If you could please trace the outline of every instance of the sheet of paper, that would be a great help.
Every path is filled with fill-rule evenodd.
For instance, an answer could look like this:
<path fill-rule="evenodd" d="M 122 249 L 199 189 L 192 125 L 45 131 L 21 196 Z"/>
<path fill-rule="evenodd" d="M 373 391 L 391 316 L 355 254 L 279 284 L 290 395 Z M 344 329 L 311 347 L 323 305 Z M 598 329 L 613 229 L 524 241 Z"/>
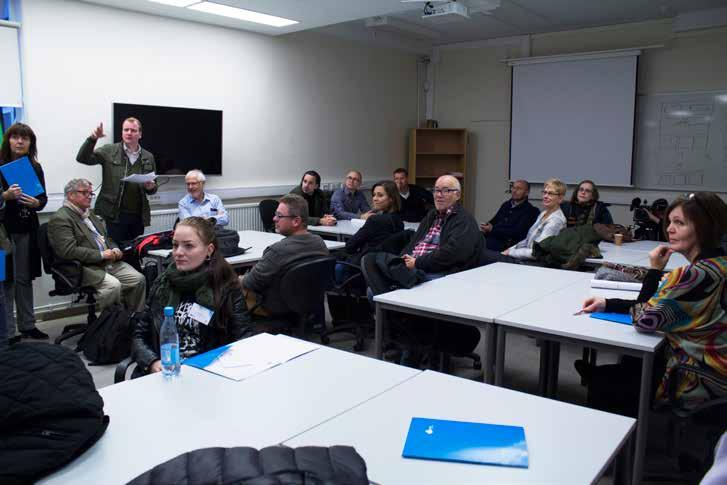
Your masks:
<path fill-rule="evenodd" d="M 157 176 L 154 172 L 143 174 L 133 174 L 123 178 L 122 181 L 132 183 L 142 184 L 151 181 L 155 180 Z"/>
<path fill-rule="evenodd" d="M 619 290 L 633 291 L 640 292 L 643 283 L 629 282 L 624 282 L 605 280 L 600 280 L 593 279 L 591 282 L 591 288 L 599 288 Z"/>
<path fill-rule="evenodd" d="M 295 339 L 285 336 L 275 336 L 265 333 L 232 343 L 222 348 L 213 350 L 207 353 L 187 359 L 184 363 L 238 381 L 252 376 L 319 348 L 319 345 Z"/>

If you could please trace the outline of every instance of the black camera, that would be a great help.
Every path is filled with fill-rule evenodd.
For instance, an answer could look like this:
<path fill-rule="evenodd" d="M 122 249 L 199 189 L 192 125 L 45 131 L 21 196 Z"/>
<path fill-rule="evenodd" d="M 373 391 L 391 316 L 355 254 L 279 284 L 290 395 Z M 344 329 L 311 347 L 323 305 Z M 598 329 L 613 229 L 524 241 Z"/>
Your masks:
<path fill-rule="evenodd" d="M 630 211 L 634 212 L 633 219 L 635 227 L 634 236 L 635 239 L 644 239 L 660 241 L 664 240 L 663 230 L 662 232 L 664 214 L 668 206 L 667 200 L 662 198 L 655 200 L 650 206 L 645 198 L 643 201 L 638 197 L 631 200 Z M 658 222 L 654 221 L 651 216 L 657 218 Z"/>

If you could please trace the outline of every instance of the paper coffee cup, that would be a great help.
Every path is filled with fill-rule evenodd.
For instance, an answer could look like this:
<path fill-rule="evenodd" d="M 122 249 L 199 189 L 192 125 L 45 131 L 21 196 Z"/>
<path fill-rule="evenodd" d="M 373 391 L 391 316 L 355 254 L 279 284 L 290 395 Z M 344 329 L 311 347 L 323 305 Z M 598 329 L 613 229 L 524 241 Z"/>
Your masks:
<path fill-rule="evenodd" d="M 617 246 L 621 246 L 623 242 L 623 235 L 621 234 L 614 234 L 614 242 Z"/>

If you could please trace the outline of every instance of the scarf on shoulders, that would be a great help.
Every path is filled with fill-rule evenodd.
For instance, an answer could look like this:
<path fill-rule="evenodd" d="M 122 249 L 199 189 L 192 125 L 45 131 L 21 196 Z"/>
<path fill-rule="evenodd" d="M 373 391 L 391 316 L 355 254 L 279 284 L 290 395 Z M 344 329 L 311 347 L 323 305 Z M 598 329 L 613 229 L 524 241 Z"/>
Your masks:
<path fill-rule="evenodd" d="M 155 293 L 156 297 L 162 306 L 171 306 L 176 309 L 183 295 L 194 295 L 196 303 L 210 309 L 216 310 L 213 290 L 209 284 L 209 267 L 206 262 L 196 270 L 187 272 L 181 271 L 177 269 L 176 265 L 173 261 L 161 276 Z"/>

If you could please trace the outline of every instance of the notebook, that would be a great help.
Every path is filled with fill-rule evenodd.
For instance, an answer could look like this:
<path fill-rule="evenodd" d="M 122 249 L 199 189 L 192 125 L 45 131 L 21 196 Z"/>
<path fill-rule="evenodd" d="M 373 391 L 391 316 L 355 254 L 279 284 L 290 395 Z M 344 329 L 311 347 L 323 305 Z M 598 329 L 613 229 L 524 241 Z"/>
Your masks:
<path fill-rule="evenodd" d="M 18 184 L 21 188 L 24 194 L 35 197 L 45 192 L 28 158 L 23 157 L 1 166 L 0 171 L 9 185 Z"/>
<path fill-rule="evenodd" d="M 614 322 L 627 325 L 632 325 L 631 314 L 617 313 L 598 312 L 594 312 L 590 314 L 591 319 L 592 318 Z"/>
<path fill-rule="evenodd" d="M 526 468 L 530 465 L 524 430 L 523 427 L 480 423 L 443 420 L 413 417 L 411 421 L 402 456 L 406 458 L 412 458 Z"/>

